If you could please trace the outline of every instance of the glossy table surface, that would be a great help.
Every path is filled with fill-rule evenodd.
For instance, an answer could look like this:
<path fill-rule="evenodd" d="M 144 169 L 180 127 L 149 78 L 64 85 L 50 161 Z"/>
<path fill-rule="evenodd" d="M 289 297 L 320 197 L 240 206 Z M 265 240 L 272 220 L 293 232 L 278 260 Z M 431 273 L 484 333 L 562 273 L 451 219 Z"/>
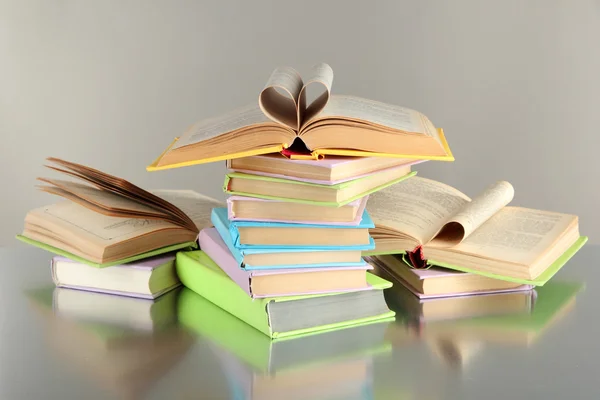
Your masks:
<path fill-rule="evenodd" d="M 197 325 L 192 326 L 177 319 L 178 303 L 170 309 L 173 323 L 158 334 L 147 327 L 128 340 L 110 344 L 93 335 L 75 316 L 85 315 L 94 302 L 81 303 L 79 310 L 62 316 L 31 293 L 54 293 L 49 270 L 50 253 L 16 244 L 14 248 L 0 248 L 1 277 L 0 284 L 0 399 L 246 399 L 556 399 L 600 399 L 600 326 L 598 315 L 600 300 L 600 247 L 586 245 L 551 281 L 579 283 L 583 286 L 566 304 L 557 305 L 555 313 L 537 324 L 504 326 L 511 319 L 498 318 L 485 326 L 463 321 L 454 327 L 452 320 L 430 330 L 427 322 L 417 329 L 398 314 L 397 320 L 366 331 L 348 331 L 339 336 L 316 335 L 306 342 L 285 343 L 285 368 L 278 370 L 276 360 L 281 358 L 281 344 L 267 345 L 242 327 L 237 341 L 230 338 L 238 332 L 219 332 L 220 327 L 240 327 L 226 315 L 225 323 L 206 330 L 207 320 L 217 314 L 198 308 Z M 239 354 L 250 354 L 271 368 L 260 368 L 242 359 Z M 357 342 L 356 350 L 348 347 L 348 337 Z M 102 328 L 102 321 L 97 316 L 94 323 Z"/>

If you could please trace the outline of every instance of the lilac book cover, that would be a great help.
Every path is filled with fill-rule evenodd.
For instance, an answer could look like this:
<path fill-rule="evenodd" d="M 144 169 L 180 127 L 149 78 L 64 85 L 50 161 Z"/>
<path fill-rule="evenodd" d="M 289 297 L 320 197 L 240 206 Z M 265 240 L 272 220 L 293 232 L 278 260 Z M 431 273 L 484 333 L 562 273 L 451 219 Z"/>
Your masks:
<path fill-rule="evenodd" d="M 251 290 L 251 278 L 255 276 L 281 274 L 304 273 L 333 270 L 347 269 L 359 269 L 366 270 L 374 268 L 366 263 L 364 266 L 346 267 L 301 268 L 275 269 L 252 271 L 243 270 L 232 255 L 216 229 L 214 228 L 206 228 L 201 231 L 199 236 L 200 248 L 239 286 L 252 298 L 257 298 L 278 297 L 273 295 L 254 295 Z M 344 290 L 333 291 L 289 293 L 285 296 L 296 295 L 321 294 L 337 292 L 344 292 Z M 363 289 L 352 289 L 352 291 L 365 290 L 369 290 L 372 288 L 367 284 Z"/>

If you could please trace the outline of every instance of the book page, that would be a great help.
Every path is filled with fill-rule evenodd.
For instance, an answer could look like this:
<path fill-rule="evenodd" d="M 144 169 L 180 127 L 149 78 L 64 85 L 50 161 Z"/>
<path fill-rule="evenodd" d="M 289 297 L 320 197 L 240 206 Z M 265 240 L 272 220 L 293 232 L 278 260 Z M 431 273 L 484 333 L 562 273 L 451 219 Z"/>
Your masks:
<path fill-rule="evenodd" d="M 307 80 L 300 93 L 298 103 L 298 118 L 300 122 L 300 126 L 304 126 L 318 114 L 325 106 L 330 98 L 330 94 L 333 81 L 333 69 L 327 64 L 321 63 L 314 66 L 311 74 Z M 312 93 L 313 89 L 318 92 Z"/>
<path fill-rule="evenodd" d="M 377 227 L 386 227 L 410 236 L 418 240 L 421 244 L 426 243 L 437 233 L 448 219 L 469 202 L 470 198 L 459 191 L 445 184 L 432 180 L 415 176 L 370 195 L 367 204 L 367 210 Z"/>
<path fill-rule="evenodd" d="M 199 230 L 212 226 L 211 219 L 211 213 L 213 208 L 227 207 L 225 203 L 191 190 L 153 190 L 152 193 L 171 203 L 180 209 L 189 216 Z"/>
<path fill-rule="evenodd" d="M 263 113 L 272 120 L 285 125 L 297 131 L 299 124 L 298 115 L 298 99 L 301 91 L 304 85 L 301 77 L 297 71 L 290 67 L 278 67 L 271 74 L 263 90 L 259 96 L 259 106 Z"/>
<path fill-rule="evenodd" d="M 161 229 L 170 228 L 183 229 L 168 221 L 139 218 L 125 218 L 108 216 L 96 212 L 72 202 L 65 201 L 37 209 L 27 214 L 25 222 L 44 227 L 49 222 L 53 228 L 53 233 L 69 241 L 68 235 L 74 235 L 83 241 L 88 241 L 103 246 L 111 243 L 115 243 L 153 232 Z"/>
<path fill-rule="evenodd" d="M 177 141 L 171 149 L 175 149 L 205 141 L 219 136 L 226 133 L 252 126 L 270 122 L 270 120 L 256 104 L 251 104 L 220 115 L 202 120 L 189 127 L 186 131 Z"/>
<path fill-rule="evenodd" d="M 441 230 L 434 238 L 430 244 L 445 247 L 450 247 L 459 243 L 495 214 L 501 209 L 511 202 L 514 196 L 514 189 L 511 184 L 505 181 L 499 181 L 489 187 L 481 194 L 468 203 L 456 214 L 449 219 Z"/>
<path fill-rule="evenodd" d="M 353 96 L 332 95 L 328 102 L 323 109 L 314 120 L 319 120 L 327 118 L 340 118 L 353 120 L 364 121 L 368 123 L 390 128 L 394 130 L 423 134 L 437 138 L 437 133 L 433 125 L 424 115 L 417 111 L 407 108 Z"/>
<path fill-rule="evenodd" d="M 529 265 L 551 248 L 553 244 L 568 228 L 572 224 L 577 223 L 577 216 L 517 207 L 505 207 L 485 222 L 462 242 L 451 250 L 476 255 L 490 259 L 495 259 L 515 263 Z"/>

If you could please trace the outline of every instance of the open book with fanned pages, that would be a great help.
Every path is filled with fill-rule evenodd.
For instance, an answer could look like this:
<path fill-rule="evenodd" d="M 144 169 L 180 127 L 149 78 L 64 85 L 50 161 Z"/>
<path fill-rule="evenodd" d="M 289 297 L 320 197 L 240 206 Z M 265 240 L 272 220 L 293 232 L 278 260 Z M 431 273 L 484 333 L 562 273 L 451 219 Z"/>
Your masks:
<path fill-rule="evenodd" d="M 55 158 L 47 158 L 52 164 L 49 168 L 75 180 L 37 178 L 44 184 L 37 187 L 42 191 L 61 197 L 63 201 L 31 210 L 25 217 L 24 229 L 17 239 L 73 260 L 96 267 L 105 267 L 122 264 L 185 248 L 196 248 L 199 231 L 203 228 L 211 226 L 210 213 L 213 207 L 225 206 L 221 202 L 195 192 L 186 190 L 159 190 L 147 191 L 125 180 L 86 166 Z"/>
<path fill-rule="evenodd" d="M 587 242 L 587 237 L 579 234 L 579 218 L 575 215 L 508 205 L 514 198 L 514 188 L 507 181 L 499 181 L 489 186 L 484 192 L 472 199 L 453 187 L 425 178 L 414 177 L 372 194 L 366 207 L 376 227 L 369 231 L 375 242 L 375 250 L 364 251 L 363 255 L 404 254 L 405 261 L 414 268 L 428 268 L 434 266 L 467 272 L 522 284 L 540 286 L 547 282 Z"/>
<path fill-rule="evenodd" d="M 227 113 L 202 120 L 191 126 L 179 137 L 174 140 L 166 149 L 147 169 L 151 171 L 272 153 L 281 153 L 291 158 L 308 159 L 317 159 L 332 155 L 343 156 L 369 156 L 450 161 L 454 160 L 442 129 L 437 128 L 425 115 L 412 109 L 347 95 L 331 95 L 333 72 L 329 65 L 322 63 L 313 67 L 309 77 L 304 81 L 298 72 L 290 67 L 279 67 L 273 71 L 258 98 L 258 102 L 241 107 Z"/>

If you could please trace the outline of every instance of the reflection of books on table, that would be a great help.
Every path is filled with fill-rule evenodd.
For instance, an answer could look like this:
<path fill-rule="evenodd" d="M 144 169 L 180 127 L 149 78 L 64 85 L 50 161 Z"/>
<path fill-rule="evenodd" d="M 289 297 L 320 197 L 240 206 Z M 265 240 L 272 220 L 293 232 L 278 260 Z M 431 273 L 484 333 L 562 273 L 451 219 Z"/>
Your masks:
<path fill-rule="evenodd" d="M 221 362 L 225 374 L 229 377 L 232 391 L 244 394 L 239 398 L 272 399 L 287 398 L 295 393 L 301 396 L 296 398 L 322 398 L 326 390 L 331 396 L 335 394 L 344 398 L 353 398 L 364 391 L 369 381 L 370 359 L 376 355 L 388 352 L 391 348 L 386 336 L 388 324 L 380 323 L 291 338 L 271 339 L 185 287 L 181 294 L 179 306 L 179 319 L 182 324 L 205 339 Z"/>
<path fill-rule="evenodd" d="M 156 380 L 176 364 L 193 343 L 193 336 L 184 330 L 177 329 L 174 323 L 167 329 L 159 331 L 142 331 L 108 323 L 99 322 L 98 318 L 86 318 L 82 321 L 60 315 L 61 303 L 53 303 L 54 291 L 71 291 L 70 289 L 48 288 L 30 293 L 31 304 L 42 318 L 44 325 L 44 334 L 54 351 L 58 353 L 61 361 L 69 364 L 74 372 L 85 375 L 90 380 L 124 398 L 140 398 L 153 385 Z M 121 296 L 110 296 L 116 299 L 129 299 Z M 86 294 L 95 295 L 96 293 L 80 292 Z M 174 307 L 170 313 L 175 314 Z M 92 306 L 89 311 L 93 314 Z"/>
<path fill-rule="evenodd" d="M 478 340 L 486 342 L 530 346 L 542 336 L 549 328 L 557 323 L 574 308 L 577 293 L 585 287 L 582 283 L 557 281 L 552 281 L 541 287 L 536 288 L 537 296 L 535 306 L 530 314 L 520 314 L 482 317 L 452 321 L 445 321 L 427 324 L 422 327 L 422 333 L 426 338 L 431 336 L 460 339 Z"/>

